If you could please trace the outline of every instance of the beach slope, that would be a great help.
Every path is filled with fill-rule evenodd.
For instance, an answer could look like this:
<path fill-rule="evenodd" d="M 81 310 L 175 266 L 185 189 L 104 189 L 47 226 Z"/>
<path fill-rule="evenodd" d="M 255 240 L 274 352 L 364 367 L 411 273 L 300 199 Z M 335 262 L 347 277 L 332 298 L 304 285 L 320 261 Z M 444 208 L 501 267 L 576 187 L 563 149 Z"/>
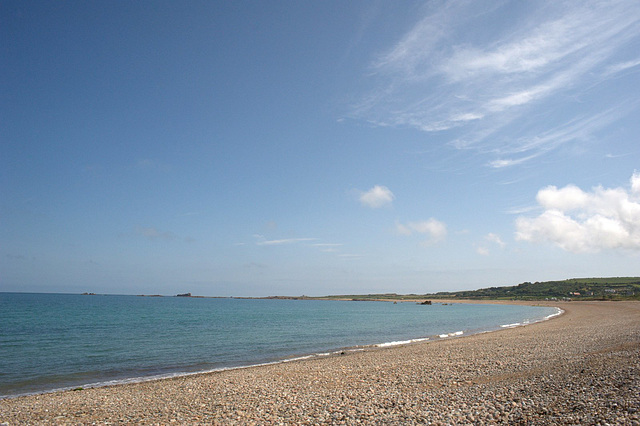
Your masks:
<path fill-rule="evenodd" d="M 556 302 L 566 313 L 550 321 L 488 333 L 396 347 L 376 349 L 342 355 L 134 384 L 30 396 L 0 400 L 0 424 L 104 424 L 108 423 L 189 424 L 357 424 L 484 424 L 488 423 L 573 424 L 640 424 L 640 302 Z"/>

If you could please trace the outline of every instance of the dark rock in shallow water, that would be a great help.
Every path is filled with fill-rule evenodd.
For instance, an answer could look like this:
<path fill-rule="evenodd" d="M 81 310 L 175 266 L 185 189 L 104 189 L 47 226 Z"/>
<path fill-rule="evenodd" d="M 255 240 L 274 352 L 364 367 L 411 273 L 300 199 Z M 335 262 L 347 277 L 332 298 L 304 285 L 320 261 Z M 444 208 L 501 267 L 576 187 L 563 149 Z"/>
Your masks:
<path fill-rule="evenodd" d="M 432 305 L 432 301 L 428 300 L 425 301 L 420 303 L 420 305 Z"/>

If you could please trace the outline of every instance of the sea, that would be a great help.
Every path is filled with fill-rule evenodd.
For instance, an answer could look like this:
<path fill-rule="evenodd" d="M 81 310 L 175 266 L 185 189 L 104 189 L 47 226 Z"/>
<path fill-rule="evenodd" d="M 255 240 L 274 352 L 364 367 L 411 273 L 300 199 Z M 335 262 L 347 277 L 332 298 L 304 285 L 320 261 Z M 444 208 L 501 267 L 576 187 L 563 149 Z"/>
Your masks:
<path fill-rule="evenodd" d="M 172 297 L 150 297 L 123 295 L 105 295 L 0 293 L 0 398 L 62 390 L 102 386 L 257 365 L 284 362 L 302 358 L 330 356 L 346 352 L 432 340 L 453 338 L 541 321 L 560 313 L 558 308 L 511 305 L 469 304 L 462 303 L 422 305 L 412 302 L 392 302 Z"/>

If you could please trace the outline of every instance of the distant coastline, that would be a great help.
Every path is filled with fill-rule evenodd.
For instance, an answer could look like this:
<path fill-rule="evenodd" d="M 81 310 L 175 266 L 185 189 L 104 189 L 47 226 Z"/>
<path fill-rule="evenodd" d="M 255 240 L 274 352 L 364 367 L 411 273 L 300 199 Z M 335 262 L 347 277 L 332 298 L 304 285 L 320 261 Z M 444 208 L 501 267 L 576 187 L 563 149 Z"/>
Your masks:
<path fill-rule="evenodd" d="M 180 297 L 187 298 L 285 300 L 326 300 L 359 301 L 423 302 L 428 300 L 447 301 L 447 302 L 476 300 L 513 301 L 538 301 L 607 300 L 611 301 L 620 300 L 640 300 L 640 277 L 604 277 L 600 278 L 574 278 L 557 281 L 535 282 L 525 282 L 512 286 L 491 287 L 453 292 L 442 292 L 418 294 L 379 293 L 365 294 L 351 294 L 316 296 L 302 295 L 298 296 L 282 295 L 260 296 L 213 296 L 195 295 L 189 292 L 172 295 L 150 294 L 137 294 L 141 297 Z M 97 295 L 92 292 L 85 292 L 81 295 Z"/>
<path fill-rule="evenodd" d="M 575 278 L 558 281 L 534 282 L 526 282 L 513 286 L 491 287 L 474 290 L 451 292 L 442 292 L 419 294 L 400 294 L 392 293 L 315 296 L 288 296 L 284 295 L 257 297 L 246 296 L 242 297 L 206 296 L 193 295 L 189 293 L 178 294 L 173 297 L 204 298 L 255 299 L 290 300 L 334 300 L 357 301 L 394 301 L 421 302 L 432 299 L 453 301 L 458 300 L 485 300 L 538 301 L 605 300 L 640 300 L 640 277 L 604 277 L 602 278 Z M 139 295 L 147 297 L 163 297 L 159 295 Z"/>

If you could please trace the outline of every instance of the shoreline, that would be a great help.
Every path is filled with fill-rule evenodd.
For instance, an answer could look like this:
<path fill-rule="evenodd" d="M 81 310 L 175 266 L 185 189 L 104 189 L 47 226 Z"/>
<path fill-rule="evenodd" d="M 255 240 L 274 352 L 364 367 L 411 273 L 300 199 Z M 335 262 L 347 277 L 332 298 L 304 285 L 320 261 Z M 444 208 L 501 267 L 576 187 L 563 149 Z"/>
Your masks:
<path fill-rule="evenodd" d="M 554 423 L 593 423 L 600 419 L 612 423 L 632 423 L 639 421 L 640 391 L 638 348 L 640 344 L 640 302 L 554 302 L 540 304 L 560 307 L 565 313 L 548 321 L 456 338 L 378 348 L 332 356 L 305 358 L 271 364 L 98 388 L 15 397 L 0 400 L 0 424 L 90 422 L 195 423 L 348 423 L 472 423 L 533 422 L 537 424 Z"/>
<path fill-rule="evenodd" d="M 421 343 L 434 342 L 445 339 L 462 338 L 480 334 L 497 332 L 505 329 L 530 325 L 540 322 L 547 321 L 563 314 L 563 310 L 552 303 L 544 304 L 534 304 L 526 302 L 516 302 L 501 300 L 462 300 L 458 299 L 450 300 L 441 299 L 434 302 L 435 305 L 460 304 L 486 304 L 536 306 L 555 308 L 558 312 L 533 320 L 525 320 L 521 322 L 509 324 L 496 324 L 491 328 L 485 329 L 443 330 L 441 334 L 435 334 L 409 338 L 405 340 L 394 340 L 340 347 L 312 353 L 301 353 L 277 359 L 260 361 L 253 364 L 243 364 L 222 366 L 209 369 L 190 371 L 186 370 L 147 375 L 134 376 L 111 379 L 90 381 L 54 388 L 36 390 L 15 394 L 0 395 L 0 401 L 10 399 L 40 395 L 134 384 L 202 375 L 274 365 L 302 360 L 320 359 L 348 354 L 354 352 L 371 351 Z M 366 301 L 381 302 L 416 303 L 420 304 L 423 300 L 403 299 L 394 300 L 386 299 Z M 336 301 L 354 301 L 350 299 L 340 299 Z"/>

